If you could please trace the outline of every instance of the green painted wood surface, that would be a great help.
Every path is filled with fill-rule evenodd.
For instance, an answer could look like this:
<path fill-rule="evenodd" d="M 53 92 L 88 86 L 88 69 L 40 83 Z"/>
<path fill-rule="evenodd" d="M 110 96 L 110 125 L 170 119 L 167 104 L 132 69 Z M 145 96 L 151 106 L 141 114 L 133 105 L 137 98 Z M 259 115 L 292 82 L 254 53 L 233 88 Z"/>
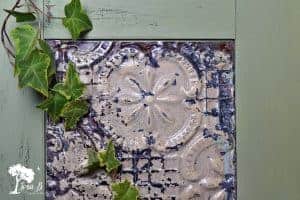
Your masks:
<path fill-rule="evenodd" d="M 9 195 L 9 192 L 14 189 L 15 179 L 8 174 L 8 167 L 13 165 L 19 163 L 33 169 L 36 173 L 35 180 L 33 183 L 35 187 L 40 182 L 44 182 L 44 129 L 44 114 L 34 106 L 40 101 L 39 96 L 29 89 L 19 90 L 18 87 L 17 80 L 13 76 L 13 70 L 1 45 L 0 52 L 0 200 L 16 200 L 20 199 L 25 200 L 36 200 L 43 199 L 44 194 L 39 192 L 34 194 L 24 193 L 20 195 Z M 0 2 L 0 22 L 3 22 L 5 14 L 2 10 L 4 8 L 10 8 L 14 4 L 15 0 L 6 0 Z M 10 28 L 14 28 L 13 20 L 8 24 L 11 24 Z M 36 169 L 40 166 L 40 171 Z"/>
<path fill-rule="evenodd" d="M 95 29 L 87 37 L 96 39 L 103 38 L 113 39 L 116 38 L 131 39 L 148 38 L 152 39 L 157 38 L 171 39 L 184 38 L 234 38 L 234 13 L 235 7 L 234 0 L 152 0 L 83 0 L 82 2 L 93 21 Z M 50 24 L 48 23 L 45 24 L 45 38 L 69 38 L 68 32 L 63 28 L 59 19 L 53 19 Z M 50 13 L 56 17 L 61 17 L 64 15 L 63 6 L 69 0 L 45 0 L 45 11 Z"/>
<path fill-rule="evenodd" d="M 298 129 L 298 117 L 300 101 L 299 89 L 300 85 L 298 53 L 300 49 L 300 30 L 299 26 L 300 12 L 300 0 L 266 0 L 262 1 L 256 0 L 248 1 L 236 0 L 236 9 L 233 1 L 226 0 L 176 1 L 113 0 L 104 0 L 98 1 L 86 0 L 82 3 L 90 10 L 96 30 L 89 34 L 88 38 L 217 38 L 236 38 L 237 97 L 238 165 L 238 200 L 300 200 L 299 180 L 300 158 L 298 147 L 300 136 Z M 28 194 L 17 196 L 8 195 L 9 191 L 13 189 L 13 180 L 7 173 L 7 167 L 18 162 L 27 163 L 29 167 L 35 168 L 39 165 L 43 171 L 44 160 L 43 139 L 43 113 L 34 107 L 39 98 L 29 90 L 19 91 L 17 85 L 3 50 L 1 47 L 0 52 L 0 134 L 0 199 L 44 199 L 42 194 L 32 195 Z M 45 38 L 68 38 L 68 34 L 61 26 L 59 21 L 55 20 L 45 26 Z M 51 0 L 43 0 L 47 5 L 59 2 L 56 6 L 51 8 L 51 12 L 56 16 L 62 16 L 62 5 L 67 1 Z M 14 0 L 0 1 L 0 8 L 8 8 Z M 0 12 L 0 19 L 3 20 L 3 12 Z M 44 177 L 39 175 L 39 180 Z M 170 6 L 176 10 L 169 9 Z"/>
<path fill-rule="evenodd" d="M 240 200 L 300 200 L 300 154 L 299 147 L 300 135 L 299 128 L 300 98 L 300 64 L 299 60 L 300 44 L 300 0 L 294 0 L 254 0 L 248 1 L 238 0 L 237 5 L 236 66 L 237 74 L 237 104 L 238 156 L 238 192 Z"/>

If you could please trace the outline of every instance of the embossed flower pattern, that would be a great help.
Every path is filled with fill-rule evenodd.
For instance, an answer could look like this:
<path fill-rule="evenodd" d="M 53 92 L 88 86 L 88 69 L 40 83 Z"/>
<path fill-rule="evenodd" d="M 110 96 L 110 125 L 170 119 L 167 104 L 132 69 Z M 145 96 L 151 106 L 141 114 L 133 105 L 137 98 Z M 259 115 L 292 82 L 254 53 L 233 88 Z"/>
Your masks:
<path fill-rule="evenodd" d="M 155 127 L 155 119 L 159 116 L 163 123 L 167 123 L 170 124 L 174 123 L 175 119 L 164 107 L 164 103 L 172 103 L 174 104 L 182 102 L 184 98 L 180 93 L 174 94 L 167 92 L 172 87 L 176 87 L 176 74 L 156 74 L 152 67 L 147 66 L 143 68 L 145 77 L 144 80 L 140 80 L 133 75 L 127 75 L 124 77 L 125 81 L 129 84 L 128 93 L 122 93 L 117 96 L 118 100 L 121 105 L 126 106 L 133 105 L 133 109 L 130 111 L 126 117 L 126 123 L 129 123 L 135 120 L 139 112 L 145 110 L 146 114 L 146 119 L 145 121 L 149 130 Z"/>
<path fill-rule="evenodd" d="M 88 198 L 92 196 L 102 199 L 111 199 L 110 188 L 106 185 L 112 180 L 98 172 L 97 176 L 102 178 L 95 182 L 88 177 L 84 179 L 77 175 L 77 168 L 86 157 L 86 150 L 93 143 L 100 149 L 107 138 L 112 138 L 118 147 L 118 154 L 123 166 L 120 170 L 120 178 L 132 180 L 141 190 L 141 198 L 150 199 L 236 199 L 235 164 L 234 138 L 229 139 L 235 135 L 234 113 L 234 98 L 223 98 L 210 99 L 207 95 L 210 89 L 208 79 L 217 74 L 216 86 L 222 95 L 230 88 L 234 89 L 234 75 L 232 55 L 233 49 L 228 52 L 223 50 L 223 42 L 195 42 L 187 43 L 163 42 L 147 44 L 152 50 L 152 57 L 157 64 L 154 68 L 150 67 L 149 57 L 137 48 L 141 42 L 130 43 L 119 41 L 113 43 L 108 54 L 103 55 L 104 60 L 99 63 L 100 57 L 93 63 L 93 58 L 86 56 L 74 55 L 77 67 L 84 63 L 84 67 L 79 67 L 80 78 L 86 81 L 91 101 L 91 113 L 83 121 L 78 131 L 64 133 L 63 125 L 47 124 L 47 173 L 47 179 L 46 192 L 47 198 Z M 62 67 L 66 62 L 63 51 L 56 60 Z M 87 42 L 78 46 L 79 53 L 87 49 Z M 91 55 L 101 53 L 91 48 L 87 53 Z M 161 184 L 161 190 L 151 183 Z M 67 148 L 63 148 L 60 144 L 66 144 Z M 179 54 L 170 52 L 175 49 Z M 60 67 L 57 71 L 65 72 Z M 94 46 L 98 41 L 92 41 Z M 148 125 L 154 130 L 148 130 Z M 71 50 L 67 48 L 69 56 Z M 150 125 L 146 123 L 150 118 Z M 219 112 L 210 112 L 214 109 Z M 73 157 L 83 158 L 78 160 Z M 129 46 L 133 48 L 121 48 Z"/>

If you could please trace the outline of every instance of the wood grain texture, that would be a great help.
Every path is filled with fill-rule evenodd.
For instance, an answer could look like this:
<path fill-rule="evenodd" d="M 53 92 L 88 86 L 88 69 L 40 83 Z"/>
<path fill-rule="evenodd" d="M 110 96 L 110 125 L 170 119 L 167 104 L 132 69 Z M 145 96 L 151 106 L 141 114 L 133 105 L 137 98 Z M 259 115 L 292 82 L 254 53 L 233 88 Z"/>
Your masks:
<path fill-rule="evenodd" d="M 44 178 L 44 142 L 44 116 L 43 112 L 34 107 L 40 100 L 37 94 L 29 89 L 22 90 L 18 89 L 17 81 L 13 76 L 13 69 L 10 64 L 4 51 L 1 45 L 0 52 L 0 128 L 1 126 L 0 135 L 0 200 L 14 200 L 23 199 L 28 200 L 43 199 L 43 193 L 39 193 L 31 194 L 28 192 L 18 195 L 9 195 L 9 192 L 14 189 L 15 179 L 8 174 L 8 167 L 18 163 L 33 169 L 36 173 L 33 184 L 37 186 L 39 181 L 43 182 Z M 15 1 L 13 0 L 1 1 L 0 9 L 11 8 Z M 0 20 L 2 25 L 2 23 L 6 14 L 1 11 L 0 14 Z M 9 29 L 13 28 L 15 25 L 13 18 L 9 23 L 10 25 Z M 40 170 L 36 169 L 40 166 Z"/>
<path fill-rule="evenodd" d="M 152 39 L 156 38 L 163 39 L 179 39 L 186 38 L 190 39 L 194 38 L 199 39 L 214 38 L 218 39 L 234 37 L 234 0 L 186 0 L 182 1 L 166 0 L 84 0 L 82 2 L 93 22 L 94 26 L 94 30 L 88 34 L 87 38 L 102 39 Z M 69 38 L 69 33 L 62 28 L 61 20 L 57 19 L 53 19 L 45 25 L 45 37 L 54 39 Z M 65 0 L 45 0 L 45 10 L 56 17 L 61 17 L 65 14 L 63 12 L 64 5 L 69 1 Z"/>
<path fill-rule="evenodd" d="M 300 43 L 299 12 L 300 2 L 296 0 L 279 1 L 281 0 L 247 1 L 237 0 L 236 35 L 237 88 L 238 170 L 238 184 L 239 200 L 265 200 L 300 199 L 299 180 L 299 174 L 300 165 L 298 145 L 300 138 L 298 131 L 298 119 L 300 96 L 298 91 L 300 84 L 299 75 L 300 71 L 298 55 Z M 234 38 L 234 2 L 227 0 L 176 1 L 112 0 L 85 0 L 83 3 L 91 13 L 95 26 L 95 30 L 89 34 L 88 38 L 200 38 Z M 34 107 L 38 98 L 29 90 L 18 91 L 16 82 L 12 75 L 12 71 L 1 47 L 0 72 L 0 196 L 3 200 L 14 199 L 43 199 L 43 195 L 29 195 L 11 196 L 7 194 L 13 188 L 13 180 L 7 173 L 7 167 L 18 162 L 28 163 L 31 167 L 43 166 L 43 114 Z M 55 20 L 46 26 L 45 37 L 50 38 L 69 38 L 68 34 L 62 27 L 59 21 Z M 43 0 L 49 5 L 58 2 L 56 6 L 51 8 L 51 12 L 56 16 L 62 16 L 65 0 Z M 1 9 L 10 7 L 14 0 L 5 0 L 0 3 Z M 4 13 L 0 12 L 0 19 L 3 20 Z M 175 10 L 168 9 L 171 5 Z"/>
<path fill-rule="evenodd" d="M 263 1 L 257 0 L 247 1 L 237 0 L 237 37 L 236 41 L 237 99 L 237 124 L 238 152 L 238 200 L 296 200 L 300 199 L 299 181 L 300 177 L 299 171 L 300 167 L 299 142 L 300 138 L 299 129 L 300 97 L 299 93 L 300 83 L 299 72 L 300 30 L 299 26 L 300 12 L 300 1 L 294 0 L 283 1 L 279 0 L 267 0 Z"/>

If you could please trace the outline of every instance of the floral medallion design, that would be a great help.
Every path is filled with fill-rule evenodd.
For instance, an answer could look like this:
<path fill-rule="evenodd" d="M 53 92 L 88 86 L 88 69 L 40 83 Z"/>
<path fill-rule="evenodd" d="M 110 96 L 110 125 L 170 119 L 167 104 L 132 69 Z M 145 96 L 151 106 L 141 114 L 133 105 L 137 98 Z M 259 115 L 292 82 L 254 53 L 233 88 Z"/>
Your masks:
<path fill-rule="evenodd" d="M 203 81 L 198 79 L 197 73 L 186 59 L 178 54 L 171 52 L 163 57 L 157 57 L 157 67 L 152 66 L 144 54 L 134 49 L 126 48 L 113 55 L 110 60 L 106 62 L 106 67 L 111 67 L 110 75 L 107 81 L 107 96 L 110 106 L 104 108 L 105 115 L 98 120 L 106 126 L 113 127 L 115 135 L 119 136 L 125 149 L 134 150 L 147 148 L 151 144 L 156 150 L 163 151 L 175 147 L 180 144 L 184 144 L 191 137 L 195 134 L 196 129 L 201 122 L 205 105 L 205 101 L 199 100 L 204 89 L 204 85 Z M 152 140 L 150 143 L 146 140 Z"/>
<path fill-rule="evenodd" d="M 116 146 L 117 156 L 123 165 L 116 175 L 117 180 L 130 180 L 139 188 L 142 200 L 236 200 L 236 178 L 235 167 L 236 163 L 235 146 L 234 66 L 234 49 L 232 41 L 83 41 L 79 42 L 54 40 L 49 42 L 55 52 L 57 65 L 57 81 L 64 80 L 67 64 L 70 60 L 75 64 L 81 80 L 88 86 L 84 97 L 90 102 L 90 112 L 78 125 L 77 129 L 69 132 L 64 130 L 63 123 L 54 124 L 48 119 L 46 133 L 47 163 L 46 200 L 67 200 L 71 199 L 86 200 L 113 199 L 109 185 L 112 181 L 111 177 L 101 170 L 87 176 L 81 176 L 84 171 L 83 164 L 87 162 L 87 148 L 102 149 L 111 138 Z"/>

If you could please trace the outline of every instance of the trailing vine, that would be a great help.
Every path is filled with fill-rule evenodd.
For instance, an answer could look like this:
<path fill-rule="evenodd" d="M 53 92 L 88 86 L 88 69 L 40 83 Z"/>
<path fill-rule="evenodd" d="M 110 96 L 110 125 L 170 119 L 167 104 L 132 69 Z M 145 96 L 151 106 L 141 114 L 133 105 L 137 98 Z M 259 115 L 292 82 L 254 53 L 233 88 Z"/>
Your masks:
<path fill-rule="evenodd" d="M 1 28 L 1 41 L 8 55 L 9 61 L 14 68 L 14 76 L 17 77 L 20 88 L 29 87 L 33 89 L 38 93 L 45 98 L 37 107 L 47 112 L 53 122 L 57 122 L 63 118 L 66 130 L 74 129 L 82 116 L 88 113 L 88 102 L 82 97 L 85 89 L 85 85 L 81 81 L 73 63 L 68 63 L 65 81 L 61 83 L 55 83 L 54 77 L 55 73 L 55 62 L 53 53 L 50 47 L 41 35 L 41 22 L 43 17 L 54 18 L 45 13 L 31 0 L 17 0 L 11 9 L 4 9 L 7 14 Z M 65 17 L 61 18 L 63 24 L 69 31 L 73 40 L 77 40 L 93 29 L 93 25 L 86 12 L 82 7 L 80 0 L 73 0 L 64 7 Z M 121 163 L 116 157 L 115 148 L 112 141 L 108 141 L 107 148 L 99 152 L 91 149 L 88 153 L 88 162 L 85 169 L 90 173 L 100 168 L 106 169 L 107 173 L 112 174 L 120 167 Z M 139 198 L 139 190 L 128 181 L 125 181 L 112 184 L 113 198 L 116 200 L 134 200 Z M 7 33 L 7 24 L 11 16 L 15 17 L 17 23 L 23 22 L 9 33 Z M 28 12 L 18 11 L 22 8 L 27 8 Z M 38 27 L 33 26 L 37 21 Z"/>

